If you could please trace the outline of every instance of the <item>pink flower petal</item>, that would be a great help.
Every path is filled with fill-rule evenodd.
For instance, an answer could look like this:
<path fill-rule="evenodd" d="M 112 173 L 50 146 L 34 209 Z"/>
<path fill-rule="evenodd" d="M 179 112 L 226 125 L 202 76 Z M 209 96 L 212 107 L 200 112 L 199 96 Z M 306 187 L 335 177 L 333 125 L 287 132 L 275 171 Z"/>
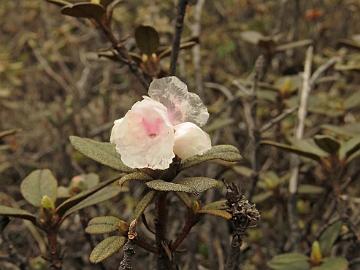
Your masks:
<path fill-rule="evenodd" d="M 143 101 L 135 103 L 122 119 L 115 120 L 111 135 L 110 142 L 115 144 L 117 152 L 119 153 L 124 164 L 132 168 L 167 169 L 174 158 L 173 148 L 174 144 L 174 129 L 168 118 L 166 106 L 145 96 Z"/>

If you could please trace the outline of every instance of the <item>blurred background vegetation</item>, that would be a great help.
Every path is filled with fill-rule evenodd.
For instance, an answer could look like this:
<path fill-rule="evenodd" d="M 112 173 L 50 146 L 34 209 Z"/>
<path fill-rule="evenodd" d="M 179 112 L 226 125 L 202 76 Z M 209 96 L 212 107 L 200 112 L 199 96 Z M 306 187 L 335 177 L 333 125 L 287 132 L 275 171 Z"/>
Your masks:
<path fill-rule="evenodd" d="M 202 1 L 191 1 L 187 8 L 182 40 L 199 40 L 199 44 L 180 51 L 177 75 L 187 83 L 190 90 L 201 95 L 210 112 L 210 120 L 205 129 L 211 134 L 213 144 L 231 144 L 237 146 L 245 158 L 239 165 L 223 167 L 216 164 L 204 166 L 198 169 L 206 175 L 238 184 L 246 194 L 250 189 L 253 181 L 249 154 L 247 125 L 243 109 L 248 101 L 246 89 L 252 86 L 254 65 L 259 55 L 264 55 L 265 69 L 257 90 L 257 121 L 259 129 L 287 110 L 292 110 L 287 117 L 262 133 L 260 138 L 290 144 L 296 127 L 297 117 L 298 92 L 301 86 L 307 47 L 313 45 L 313 72 L 333 58 L 335 62 L 314 83 L 309 99 L 304 138 L 311 138 L 317 134 L 328 134 L 342 142 L 360 136 L 360 2 L 356 0 L 250 0 Z M 129 71 L 127 67 L 97 54 L 109 50 L 110 44 L 88 20 L 78 19 L 62 15 L 58 7 L 45 1 L 14 1 L 0 1 L 0 131 L 11 132 L 0 139 L 0 204 L 14 205 L 16 200 L 21 207 L 23 201 L 18 188 L 22 179 L 34 169 L 50 168 L 63 186 L 69 186 L 74 176 L 91 172 L 104 179 L 115 173 L 77 153 L 69 143 L 68 136 L 75 135 L 108 142 L 113 121 L 123 116 L 130 107 L 146 93 L 137 79 Z M 286 206 L 289 195 L 287 189 L 290 176 L 290 154 L 262 144 L 259 149 L 259 181 L 252 201 L 257 203 L 262 219 L 258 227 L 248 231 L 242 259 L 243 269 L 266 269 L 267 262 L 275 255 L 286 252 L 289 228 Z M 150 25 L 159 32 L 161 49 L 171 46 L 176 16 L 176 0 L 119 1 L 113 13 L 113 30 L 130 52 L 139 54 L 134 37 L 135 28 L 141 24 Z M 67 221 L 61 240 L 65 247 L 65 269 L 116 269 L 121 254 L 110 259 L 101 266 L 89 264 L 88 257 L 91 249 L 88 238 L 82 231 L 82 226 L 91 217 L 102 214 L 114 214 L 125 218 L 130 216 L 141 190 L 131 185 L 132 192 L 122 194 L 113 200 L 87 210 Z M 297 201 L 298 225 L 301 230 L 301 239 L 297 249 L 309 256 L 312 242 L 317 238 L 322 226 L 331 220 L 323 217 L 327 206 L 319 213 L 319 203 L 326 192 L 328 175 L 322 164 L 301 159 L 299 196 Z M 229 229 L 226 223 L 212 218 L 207 218 L 191 232 L 187 253 L 180 257 L 184 269 L 223 269 L 229 243 Z M 359 263 L 350 262 L 360 257 L 359 184 L 359 164 L 356 159 L 347 166 L 340 185 L 349 182 L 339 195 L 345 203 L 340 211 L 348 211 L 355 232 L 344 225 L 341 229 L 334 254 L 346 257 L 353 269 L 360 269 Z M 37 231 L 30 224 L 14 221 L 6 230 L 6 235 L 34 269 L 44 269 L 38 256 L 45 244 Z M 151 256 L 139 250 L 135 269 L 154 269 L 149 264 Z M 207 201 L 223 198 L 224 190 L 207 192 L 201 199 Z M 170 233 L 174 234 L 181 225 L 180 213 L 186 212 L 181 210 L 173 212 L 174 222 Z M 169 57 L 160 60 L 161 70 L 169 70 Z M 17 269 L 14 265 L 0 261 L 0 269 Z M 4 244 L 0 248 L 0 257 L 7 252 Z M 175 209 L 180 203 L 174 198 L 172 202 Z"/>

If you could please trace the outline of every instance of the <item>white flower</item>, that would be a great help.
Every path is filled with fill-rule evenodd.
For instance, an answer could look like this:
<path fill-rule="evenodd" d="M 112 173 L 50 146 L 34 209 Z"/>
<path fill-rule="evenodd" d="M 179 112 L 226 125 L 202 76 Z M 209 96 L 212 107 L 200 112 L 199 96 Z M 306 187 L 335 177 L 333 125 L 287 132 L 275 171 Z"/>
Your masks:
<path fill-rule="evenodd" d="M 196 125 L 202 126 L 207 122 L 209 115 L 205 106 L 196 94 L 188 92 L 187 86 L 176 77 L 165 77 L 167 78 L 155 79 L 151 84 L 149 90 L 149 97 L 145 97 L 142 101 L 135 103 L 123 118 L 116 120 L 111 133 L 110 142 L 115 144 L 117 153 L 119 153 L 124 164 L 132 168 L 167 169 L 171 164 L 175 154 L 184 159 L 198 154 L 202 154 L 211 148 L 211 143 L 209 135 Z"/>
<path fill-rule="evenodd" d="M 185 122 L 175 126 L 175 138 L 174 153 L 182 159 L 185 159 L 195 155 L 200 155 L 211 149 L 211 143 L 210 136 L 199 127 L 191 122 Z"/>
<path fill-rule="evenodd" d="M 126 113 L 125 117 L 114 122 L 114 126 L 111 133 L 110 142 L 115 144 L 117 152 L 119 153 L 124 164 L 132 168 L 140 168 L 163 169 L 168 168 L 174 157 L 173 149 L 174 141 L 174 129 L 167 116 L 167 110 L 162 104 L 147 97 L 144 97 L 144 100 L 136 103 L 132 106 L 131 110 Z"/>

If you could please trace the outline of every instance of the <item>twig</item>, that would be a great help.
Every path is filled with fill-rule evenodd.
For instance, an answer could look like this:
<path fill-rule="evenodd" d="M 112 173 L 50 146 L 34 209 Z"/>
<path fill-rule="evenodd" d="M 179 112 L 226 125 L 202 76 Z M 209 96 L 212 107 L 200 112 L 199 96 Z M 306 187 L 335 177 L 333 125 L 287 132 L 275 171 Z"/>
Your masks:
<path fill-rule="evenodd" d="M 199 218 L 194 214 L 192 210 L 188 210 L 188 214 L 187 219 L 184 226 L 182 230 L 174 242 L 171 246 L 171 251 L 174 252 L 175 252 L 178 247 L 180 246 L 183 241 L 188 235 L 192 228 L 199 220 Z"/>
<path fill-rule="evenodd" d="M 98 24 L 105 36 L 111 43 L 113 48 L 117 53 L 115 54 L 119 61 L 126 64 L 129 68 L 132 73 L 137 77 L 143 87 L 147 90 L 149 83 L 145 78 L 144 74 L 143 73 L 138 66 L 131 58 L 127 50 L 117 39 L 109 27 L 102 22 L 98 22 Z"/>
<path fill-rule="evenodd" d="M 195 76 L 196 88 L 198 93 L 200 97 L 204 98 L 204 93 L 202 76 L 201 61 L 201 52 L 200 43 L 199 43 L 194 46 L 192 50 L 193 54 L 193 61 Z M 196 6 L 195 5 L 194 23 L 192 29 L 192 34 L 195 38 L 200 36 L 201 28 L 201 16 L 205 0 L 198 0 Z"/>
<path fill-rule="evenodd" d="M 300 234 L 298 230 L 296 209 L 298 181 L 299 165 L 299 160 L 297 156 L 291 156 L 291 164 L 296 164 L 294 168 L 292 169 L 289 184 L 289 189 L 288 210 L 288 214 L 290 229 L 290 235 L 288 244 L 290 248 L 295 246 L 298 241 Z M 305 122 L 307 111 L 308 98 L 311 90 L 310 80 L 311 76 L 311 71 L 313 55 L 313 47 L 311 46 L 307 49 L 303 78 L 303 82 L 300 94 L 300 102 L 298 112 L 298 121 L 295 133 L 295 138 L 300 139 L 303 137 Z"/>
<path fill-rule="evenodd" d="M 177 13 L 175 29 L 175 33 L 172 44 L 172 49 L 170 59 L 170 75 L 175 75 L 176 71 L 176 66 L 179 52 L 181 39 L 181 35 L 183 30 L 184 19 L 187 5 L 188 4 L 188 0 L 179 0 L 178 9 Z"/>
<path fill-rule="evenodd" d="M 248 134 L 248 149 L 251 166 L 253 173 L 251 181 L 251 187 L 249 193 L 249 200 L 251 200 L 255 192 L 258 180 L 259 165 L 258 154 L 260 137 L 260 133 L 258 128 L 257 109 L 257 94 L 258 82 L 261 78 L 263 73 L 265 62 L 265 58 L 261 54 L 256 61 L 255 66 L 255 71 L 252 88 L 251 88 L 249 101 L 244 104 L 244 114 L 246 122 Z"/>
<path fill-rule="evenodd" d="M 287 109 L 288 110 L 283 111 L 283 113 L 282 113 L 269 121 L 269 122 L 263 125 L 260 130 L 260 133 L 262 133 L 266 131 L 272 127 L 276 124 L 280 122 L 288 116 L 290 115 L 298 109 L 297 105 L 296 107 Z"/>
<path fill-rule="evenodd" d="M 47 232 L 47 236 L 49 249 L 49 258 L 48 258 L 50 265 L 50 269 L 59 270 L 63 269 L 62 268 L 62 259 L 60 255 L 57 239 L 57 232 L 56 230 L 52 230 L 52 231 Z"/>
<path fill-rule="evenodd" d="M 135 220 L 133 220 L 130 225 L 129 228 L 128 236 L 128 240 L 125 245 L 123 249 L 124 251 L 124 255 L 119 267 L 118 270 L 132 270 L 132 258 L 135 254 L 134 243 L 134 239 L 136 239 L 137 235 L 136 231 L 136 227 L 137 221 Z"/>

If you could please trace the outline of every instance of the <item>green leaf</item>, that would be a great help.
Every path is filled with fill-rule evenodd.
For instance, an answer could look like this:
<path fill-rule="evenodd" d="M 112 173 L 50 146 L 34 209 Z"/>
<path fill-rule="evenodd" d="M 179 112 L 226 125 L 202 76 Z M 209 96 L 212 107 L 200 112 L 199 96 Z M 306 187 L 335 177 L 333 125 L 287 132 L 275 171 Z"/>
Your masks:
<path fill-rule="evenodd" d="M 23 219 L 28 220 L 34 223 L 36 222 L 36 217 L 30 213 L 24 210 L 18 208 L 14 208 L 2 205 L 0 205 L 0 216 L 11 217 Z"/>
<path fill-rule="evenodd" d="M 238 149 L 236 147 L 229 145 L 216 145 L 218 146 L 214 146 L 208 151 L 202 155 L 197 155 L 181 161 L 181 165 L 180 168 L 183 169 L 191 167 L 202 163 L 206 161 L 216 160 L 220 160 L 228 162 L 237 162 L 241 160 L 242 158 L 240 154 Z"/>
<path fill-rule="evenodd" d="M 348 157 L 346 161 L 348 163 L 360 157 L 360 148 L 359 150 L 355 152 Z"/>
<path fill-rule="evenodd" d="M 73 207 L 77 204 L 89 197 L 100 190 L 113 183 L 118 180 L 119 180 L 120 176 L 116 177 L 108 180 L 100 183 L 100 184 L 90 189 L 80 193 L 68 199 L 58 206 L 56 210 L 58 215 L 61 216 L 69 209 Z"/>
<path fill-rule="evenodd" d="M 203 214 L 207 214 L 223 218 L 227 220 L 230 220 L 232 217 L 232 215 L 226 211 L 225 210 L 209 209 L 201 209 L 196 212 L 196 213 Z"/>
<path fill-rule="evenodd" d="M 145 54 L 150 55 L 156 52 L 159 46 L 160 42 L 159 36 L 157 31 L 152 27 L 150 26 L 141 25 L 136 28 L 135 33 L 135 39 L 137 47 Z"/>
<path fill-rule="evenodd" d="M 289 152 L 305 157 L 318 161 L 320 161 L 321 157 L 321 155 L 320 155 L 314 151 L 305 151 L 304 149 L 295 147 L 293 146 L 275 142 L 271 141 L 263 140 L 265 141 L 261 141 L 261 145 L 262 144 L 273 146 L 285 151 Z"/>
<path fill-rule="evenodd" d="M 228 208 L 227 204 L 227 200 L 218 200 L 220 201 L 215 201 L 207 204 L 202 207 L 202 210 L 224 210 Z"/>
<path fill-rule="evenodd" d="M 159 191 L 163 191 L 167 192 L 172 191 L 177 192 L 196 193 L 198 192 L 194 189 L 194 188 L 179 184 L 170 182 L 168 182 L 161 180 L 154 180 L 146 183 L 147 186 L 151 189 Z"/>
<path fill-rule="evenodd" d="M 341 126 L 331 125 L 327 124 L 321 125 L 321 128 L 332 132 L 336 134 L 345 136 L 349 137 L 358 136 L 360 132 L 360 123 L 353 123 L 349 124 Z"/>
<path fill-rule="evenodd" d="M 36 207 L 40 207 L 42 198 L 46 195 L 50 198 L 55 202 L 57 197 L 57 181 L 49 169 L 45 169 L 43 170 L 36 170 L 30 173 L 22 182 L 20 188 L 22 194 L 25 200 Z"/>
<path fill-rule="evenodd" d="M 90 255 L 90 262 L 94 263 L 98 263 L 106 259 L 112 255 L 117 252 L 122 248 L 126 241 L 126 238 L 121 236 L 112 236 L 105 239 L 98 244 L 93 250 Z"/>
<path fill-rule="evenodd" d="M 121 188 L 117 186 L 108 186 L 98 191 L 80 202 L 65 212 L 63 218 L 65 218 L 75 212 L 90 206 L 103 202 L 112 198 L 116 196 L 121 192 Z"/>
<path fill-rule="evenodd" d="M 303 194 L 321 194 L 324 190 L 325 189 L 319 186 L 305 184 L 301 184 L 298 189 L 298 193 Z"/>
<path fill-rule="evenodd" d="M 100 142 L 86 138 L 82 138 L 75 136 L 70 136 L 70 140 L 75 149 L 84 155 L 104 165 L 123 172 L 132 172 L 133 170 L 122 163 L 121 156 L 117 153 L 115 149 L 115 145 L 108 143 Z"/>
<path fill-rule="evenodd" d="M 137 203 L 133 216 L 133 219 L 138 219 L 143 213 L 150 203 L 151 203 L 155 196 L 156 192 L 154 191 L 150 191 L 144 196 L 143 196 L 141 200 Z"/>
<path fill-rule="evenodd" d="M 71 6 L 71 3 L 66 1 L 60 0 L 45 0 L 48 2 L 58 6 L 63 7 L 70 4 Z"/>
<path fill-rule="evenodd" d="M 302 254 L 298 253 L 286 253 L 284 254 L 278 255 L 272 258 L 272 259 L 269 263 L 268 261 L 268 265 L 271 269 L 278 270 L 308 270 L 310 269 L 310 265 L 308 261 L 308 257 Z"/>
<path fill-rule="evenodd" d="M 85 231 L 90 234 L 99 234 L 110 233 L 116 231 L 118 231 L 122 226 L 126 222 L 116 217 L 112 216 L 102 216 L 100 217 L 96 217 L 90 220 L 87 227 L 86 227 Z"/>
<path fill-rule="evenodd" d="M 257 204 L 258 203 L 264 202 L 265 201 L 273 196 L 273 191 L 265 191 L 260 193 L 259 193 L 254 196 L 252 200 L 252 202 Z"/>
<path fill-rule="evenodd" d="M 348 270 L 349 263 L 348 262 L 345 258 L 341 257 L 333 257 L 329 258 L 326 258 L 324 259 L 322 264 L 319 266 L 311 268 L 311 270 Z"/>
<path fill-rule="evenodd" d="M 329 256 L 331 253 L 332 248 L 334 244 L 340 233 L 341 227 L 342 227 L 342 223 L 341 221 L 337 221 L 326 228 L 320 236 L 319 241 L 321 249 L 322 252 L 324 256 Z"/>
<path fill-rule="evenodd" d="M 78 18 L 85 18 L 99 20 L 105 15 L 105 10 L 102 5 L 93 3 L 81 2 L 82 3 L 77 3 L 64 6 L 61 10 L 61 13 L 65 15 Z"/>
<path fill-rule="evenodd" d="M 186 186 L 196 190 L 198 193 L 203 192 L 209 189 L 210 189 L 221 186 L 223 184 L 219 181 L 211 178 L 205 177 L 188 177 L 177 180 L 175 180 L 174 183 Z"/>
<path fill-rule="evenodd" d="M 147 174 L 143 172 L 139 171 L 138 171 L 126 175 L 122 177 L 119 181 L 119 185 L 121 186 L 125 184 L 126 182 L 135 180 L 138 181 L 148 181 L 153 180 L 153 178 Z"/>
<path fill-rule="evenodd" d="M 341 147 L 339 151 L 339 157 L 341 160 L 349 158 L 351 155 L 360 149 L 360 136 L 356 136 L 341 145 Z"/>
<path fill-rule="evenodd" d="M 318 146 L 323 150 L 330 154 L 334 154 L 337 153 L 340 148 L 340 142 L 339 142 L 332 137 L 331 136 L 323 135 L 316 135 L 314 138 L 314 140 L 317 146 Z"/>

